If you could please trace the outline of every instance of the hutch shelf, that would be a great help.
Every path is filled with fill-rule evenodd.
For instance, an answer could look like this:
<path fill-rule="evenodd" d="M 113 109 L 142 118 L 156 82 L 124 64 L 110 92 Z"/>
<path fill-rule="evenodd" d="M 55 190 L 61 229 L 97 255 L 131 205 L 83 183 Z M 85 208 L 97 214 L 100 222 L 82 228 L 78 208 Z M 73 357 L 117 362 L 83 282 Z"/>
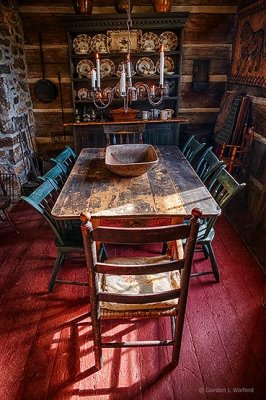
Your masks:
<path fill-rule="evenodd" d="M 82 147 L 101 146 L 103 142 L 103 132 L 97 124 L 85 124 L 85 122 L 108 121 L 112 120 L 111 110 L 123 107 L 123 100 L 120 96 L 118 89 L 114 94 L 113 101 L 105 110 L 99 111 L 95 106 L 91 97 L 91 70 L 96 67 L 96 53 L 100 57 L 101 71 L 101 85 L 103 102 L 111 89 L 118 86 L 123 62 L 127 60 L 127 19 L 126 14 L 96 14 L 86 16 L 74 15 L 66 18 L 66 27 L 68 34 L 70 68 L 71 74 L 72 96 L 74 113 L 73 118 L 75 122 L 80 124 L 78 129 L 79 135 L 85 136 L 80 140 L 75 139 L 75 143 L 82 143 Z M 139 111 L 137 118 L 141 118 L 141 111 L 146 110 L 153 113 L 153 109 L 169 109 L 173 110 L 172 118 L 178 117 L 178 109 L 183 36 L 183 31 L 188 13 L 166 13 L 160 14 L 150 13 L 148 14 L 132 14 L 131 43 L 131 56 L 132 84 L 137 89 L 138 99 L 129 103 L 129 107 Z M 178 124 L 165 124 L 164 122 L 153 124 L 147 121 L 144 139 L 147 143 L 158 144 L 178 144 L 179 130 Z M 165 72 L 164 77 L 165 95 L 161 104 L 157 106 L 150 105 L 143 83 L 149 87 L 158 87 L 160 76 L 159 64 L 161 43 L 164 46 Z M 159 94 L 155 91 L 155 101 L 159 99 Z M 76 127 L 74 123 L 73 128 L 75 136 Z M 87 131 L 93 128 L 93 132 Z"/>

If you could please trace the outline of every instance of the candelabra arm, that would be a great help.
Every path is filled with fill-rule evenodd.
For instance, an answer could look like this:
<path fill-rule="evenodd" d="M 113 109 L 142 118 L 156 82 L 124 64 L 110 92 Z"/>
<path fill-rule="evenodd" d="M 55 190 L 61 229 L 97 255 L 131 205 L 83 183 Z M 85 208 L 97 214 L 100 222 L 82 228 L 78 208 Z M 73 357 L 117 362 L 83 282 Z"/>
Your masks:
<path fill-rule="evenodd" d="M 116 90 L 115 86 L 109 93 L 107 96 L 106 101 L 104 101 L 102 97 L 102 93 L 100 90 L 96 91 L 91 91 L 91 97 L 94 105 L 97 109 L 102 110 L 107 109 L 105 108 L 109 107 L 113 100 L 114 94 Z"/>
<path fill-rule="evenodd" d="M 154 97 L 156 96 L 151 94 L 151 89 L 147 84 L 143 83 L 144 88 L 145 87 L 147 94 L 148 99 L 151 105 L 153 106 L 157 106 L 161 104 L 163 100 L 164 94 L 164 87 L 162 86 L 158 89 L 160 89 L 160 98 L 156 101 L 155 102 Z"/>

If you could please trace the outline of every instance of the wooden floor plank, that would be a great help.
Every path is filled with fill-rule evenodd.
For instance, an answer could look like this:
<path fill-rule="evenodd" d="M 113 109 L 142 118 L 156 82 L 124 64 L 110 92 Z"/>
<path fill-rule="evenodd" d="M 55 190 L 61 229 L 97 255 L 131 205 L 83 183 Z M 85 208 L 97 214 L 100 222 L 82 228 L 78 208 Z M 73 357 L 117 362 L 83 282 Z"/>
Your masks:
<path fill-rule="evenodd" d="M 235 235 L 234 231 L 226 226 L 226 222 L 222 221 L 221 227 L 218 225 L 217 233 L 214 245 L 215 252 L 221 273 L 221 282 L 218 284 L 211 284 L 212 277 L 197 278 L 193 283 L 197 281 L 202 284 L 202 288 L 219 335 L 232 372 L 232 382 L 224 386 L 228 399 L 236 395 L 232 393 L 234 388 L 245 388 L 256 393 L 257 398 L 263 397 L 263 390 L 265 377 L 265 359 L 266 353 L 265 342 L 263 338 L 265 330 L 265 318 L 263 318 L 263 312 L 258 302 L 259 294 L 263 288 L 263 278 L 261 273 L 253 259 L 246 249 L 243 249 L 243 245 Z M 253 344 L 250 330 L 256 332 L 257 337 L 260 348 L 260 352 L 256 351 Z M 201 263 L 201 268 L 208 268 L 209 260 Z M 250 278 L 247 282 L 245 267 L 250 270 Z M 244 258 L 238 256 L 238 252 L 242 246 L 242 253 L 246 253 Z M 258 312 L 260 316 L 254 313 L 254 307 L 259 307 Z M 260 279 L 252 279 L 252 275 L 260 276 Z M 237 244 L 236 248 L 228 243 Z M 256 292 L 253 296 L 249 291 Z M 249 318 L 251 317 L 257 319 L 252 321 Z"/>
<path fill-rule="evenodd" d="M 101 371 L 95 372 L 92 342 L 92 333 L 87 288 L 56 284 L 53 294 L 47 294 L 47 287 L 56 253 L 53 235 L 47 224 L 42 224 L 38 215 L 21 206 L 11 212 L 23 234 L 16 237 L 5 221 L 1 231 L 0 268 L 0 281 L 3 289 L 0 296 L 1 317 L 0 346 L 0 398 L 7 400 L 79 400 L 84 399 L 133 400 L 197 400 L 236 399 L 259 400 L 264 398 L 266 354 L 265 343 L 265 313 L 261 306 L 262 293 L 265 280 L 256 262 L 226 220 L 222 218 L 218 221 L 214 246 L 221 273 L 221 283 L 215 284 L 211 276 L 193 278 L 191 283 L 179 366 L 173 370 L 167 368 L 170 358 L 171 349 L 157 348 L 129 349 L 104 349 L 104 363 Z M 138 324 L 113 322 L 104 326 L 104 334 L 125 339 L 150 339 L 170 331 L 167 319 L 161 323 L 148 321 Z M 60 273 L 69 278 L 86 279 L 86 273 L 83 261 L 78 258 L 70 258 Z M 209 268 L 209 260 L 203 260 L 201 254 L 196 254 L 194 270 Z M 254 392 L 243 392 L 254 387 Z"/>
<path fill-rule="evenodd" d="M 1 317 L 2 333 L 0 337 L 1 345 L 2 350 L 0 354 L 1 364 L 9 366 L 9 373 L 4 378 L 4 385 L 0 385 L 5 391 L 9 387 L 11 392 L 10 397 L 16 399 L 15 395 L 22 378 L 29 350 L 36 332 L 37 327 L 40 320 L 44 304 L 35 295 L 39 287 L 44 286 L 45 276 L 45 272 L 42 268 L 47 255 L 47 251 L 50 244 L 47 240 L 43 241 L 37 238 L 31 242 L 30 252 L 34 260 L 34 265 L 30 261 L 29 252 L 26 253 L 19 265 L 13 263 L 7 266 L 13 271 L 12 285 L 9 285 L 9 290 L 5 292 L 1 299 Z M 1 399 L 5 397 L 0 395 Z"/>

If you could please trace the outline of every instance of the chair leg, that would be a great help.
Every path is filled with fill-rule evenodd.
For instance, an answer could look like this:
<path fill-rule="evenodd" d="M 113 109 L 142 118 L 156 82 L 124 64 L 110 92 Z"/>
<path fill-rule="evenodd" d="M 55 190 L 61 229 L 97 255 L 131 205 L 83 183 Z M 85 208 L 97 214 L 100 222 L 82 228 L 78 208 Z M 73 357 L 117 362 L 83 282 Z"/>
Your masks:
<path fill-rule="evenodd" d="M 174 341 L 172 353 L 172 357 L 171 364 L 173 368 L 177 366 L 179 362 L 181 346 L 181 342 L 182 336 L 183 327 L 180 327 L 180 322 L 183 323 L 177 319 L 179 318 L 177 317 L 173 317 L 172 322 L 172 328 L 174 327 L 174 333 L 173 335 Z"/>
<path fill-rule="evenodd" d="M 217 283 L 220 282 L 218 267 L 211 242 L 206 245 L 208 249 L 208 251 L 211 263 L 213 274 Z"/>
<path fill-rule="evenodd" d="M 92 327 L 92 331 L 94 346 L 93 346 L 95 361 L 95 366 L 98 371 L 102 368 L 102 349 L 101 334 L 100 321 L 97 314 L 97 310 L 92 306 L 91 309 Z"/>
<path fill-rule="evenodd" d="M 208 248 L 209 247 L 205 244 L 203 244 L 202 247 L 205 259 L 208 259 L 209 255 L 210 256 Z"/>
<path fill-rule="evenodd" d="M 65 258 L 66 254 L 65 252 L 60 252 L 58 249 L 58 254 L 55 262 L 52 274 L 49 284 L 48 289 L 49 292 L 52 292 L 54 286 L 56 281 L 57 275 L 59 271 L 60 267 L 62 264 Z"/>
<path fill-rule="evenodd" d="M 10 213 L 5 210 L 2 210 L 6 218 L 9 222 L 12 227 L 16 233 L 20 233 L 12 219 L 9 214 Z"/>
<path fill-rule="evenodd" d="M 162 255 L 165 255 L 167 252 L 168 245 L 167 242 L 164 242 L 163 244 L 162 251 Z"/>

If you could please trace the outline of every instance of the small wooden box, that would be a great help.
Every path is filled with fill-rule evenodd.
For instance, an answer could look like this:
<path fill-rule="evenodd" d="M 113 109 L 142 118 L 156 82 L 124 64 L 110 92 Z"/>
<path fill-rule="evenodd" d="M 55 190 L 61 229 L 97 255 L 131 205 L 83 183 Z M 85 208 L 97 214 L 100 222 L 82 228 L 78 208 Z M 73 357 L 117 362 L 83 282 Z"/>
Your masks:
<path fill-rule="evenodd" d="M 112 115 L 114 121 L 122 121 L 135 120 L 139 111 L 140 110 L 129 108 L 127 112 L 125 112 L 124 108 L 118 108 L 120 109 L 115 109 L 110 111 Z"/>

